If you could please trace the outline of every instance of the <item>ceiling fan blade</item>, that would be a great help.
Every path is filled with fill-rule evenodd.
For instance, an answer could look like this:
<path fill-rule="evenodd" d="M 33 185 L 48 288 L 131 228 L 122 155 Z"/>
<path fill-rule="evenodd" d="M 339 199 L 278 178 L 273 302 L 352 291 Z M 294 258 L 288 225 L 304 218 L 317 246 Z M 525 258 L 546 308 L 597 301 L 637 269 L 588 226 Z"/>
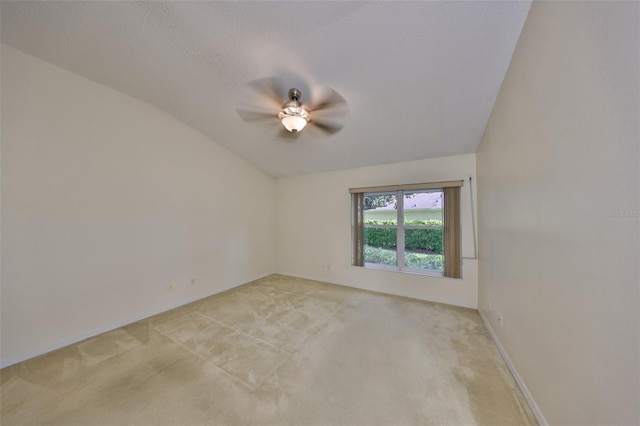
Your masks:
<path fill-rule="evenodd" d="M 282 96 L 283 92 L 276 78 L 272 77 L 267 77 L 252 81 L 248 85 L 252 88 L 258 92 L 262 94 L 275 104 L 278 108 L 282 107 L 282 104 L 287 100 L 286 96 Z"/>
<path fill-rule="evenodd" d="M 336 133 L 342 129 L 343 127 L 342 125 L 335 123 L 319 121 L 314 120 L 309 123 L 326 133 L 331 135 Z"/>
<path fill-rule="evenodd" d="M 331 88 L 327 88 L 320 101 L 309 107 L 309 111 L 315 111 L 333 108 L 346 107 L 347 103 L 345 99 L 337 92 Z"/>
<path fill-rule="evenodd" d="M 263 121 L 272 119 L 277 118 L 277 114 L 250 110 L 239 108 L 236 110 L 238 114 L 244 121 L 249 122 Z"/>

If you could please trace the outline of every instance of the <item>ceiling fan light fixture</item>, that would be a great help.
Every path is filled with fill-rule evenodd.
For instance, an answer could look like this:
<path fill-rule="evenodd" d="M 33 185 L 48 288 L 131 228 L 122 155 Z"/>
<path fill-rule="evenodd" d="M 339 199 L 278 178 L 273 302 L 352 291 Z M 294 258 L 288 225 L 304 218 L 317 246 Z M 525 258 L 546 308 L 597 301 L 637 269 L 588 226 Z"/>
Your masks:
<path fill-rule="evenodd" d="M 278 117 L 281 121 L 282 125 L 290 132 L 298 132 L 303 130 L 308 123 L 310 118 L 308 111 L 301 107 L 297 106 L 288 106 L 283 109 L 278 115 Z"/>

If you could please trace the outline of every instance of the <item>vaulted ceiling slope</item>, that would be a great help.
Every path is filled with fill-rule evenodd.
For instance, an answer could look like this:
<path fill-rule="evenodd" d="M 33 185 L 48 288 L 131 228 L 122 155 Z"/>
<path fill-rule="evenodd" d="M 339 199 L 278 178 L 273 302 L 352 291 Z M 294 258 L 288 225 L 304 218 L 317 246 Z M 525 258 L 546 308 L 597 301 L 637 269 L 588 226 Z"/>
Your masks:
<path fill-rule="evenodd" d="M 1 38 L 3 43 L 163 109 L 272 176 L 287 176 L 472 152 L 476 151 L 530 6 L 529 1 L 317 2 L 219 2 L 1 1 Z M 315 98 L 323 87 L 332 87 L 346 99 L 350 113 L 333 117 L 345 127 L 330 137 L 308 128 L 293 139 L 281 139 L 279 122 L 248 123 L 241 120 L 235 109 L 247 99 L 249 82 L 269 76 L 278 78 L 285 91 L 294 86 L 303 91 L 303 101 Z"/>

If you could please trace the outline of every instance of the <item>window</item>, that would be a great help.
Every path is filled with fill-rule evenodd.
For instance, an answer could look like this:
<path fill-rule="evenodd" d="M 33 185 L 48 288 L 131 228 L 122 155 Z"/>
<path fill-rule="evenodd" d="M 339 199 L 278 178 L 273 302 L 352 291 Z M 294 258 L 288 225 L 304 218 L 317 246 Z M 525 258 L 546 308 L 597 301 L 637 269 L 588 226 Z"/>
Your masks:
<path fill-rule="evenodd" d="M 418 273 L 429 273 L 448 277 L 461 278 L 460 260 L 460 213 L 459 204 L 461 181 L 351 189 L 352 197 L 352 205 L 353 265 Z"/>

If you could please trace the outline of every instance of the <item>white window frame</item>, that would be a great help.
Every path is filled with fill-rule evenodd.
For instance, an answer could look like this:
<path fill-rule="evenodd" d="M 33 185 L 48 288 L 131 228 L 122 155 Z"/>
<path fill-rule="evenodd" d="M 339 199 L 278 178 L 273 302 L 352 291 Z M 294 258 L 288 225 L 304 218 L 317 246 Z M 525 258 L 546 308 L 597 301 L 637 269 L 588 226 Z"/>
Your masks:
<path fill-rule="evenodd" d="M 396 211 L 397 219 L 397 225 L 368 225 L 364 224 L 364 228 L 396 229 L 396 266 L 376 263 L 364 262 L 364 268 L 383 270 L 439 277 L 443 277 L 443 271 L 428 269 L 414 268 L 406 266 L 405 253 L 405 229 L 407 229 L 404 224 L 404 197 L 406 193 L 429 192 L 443 192 L 443 188 L 429 188 L 427 189 L 414 189 L 390 191 L 365 192 L 363 196 L 372 195 L 377 195 L 396 194 L 396 203 L 397 207 Z M 444 216 L 443 219 L 443 226 L 409 226 L 408 229 L 440 229 L 444 231 Z"/>

